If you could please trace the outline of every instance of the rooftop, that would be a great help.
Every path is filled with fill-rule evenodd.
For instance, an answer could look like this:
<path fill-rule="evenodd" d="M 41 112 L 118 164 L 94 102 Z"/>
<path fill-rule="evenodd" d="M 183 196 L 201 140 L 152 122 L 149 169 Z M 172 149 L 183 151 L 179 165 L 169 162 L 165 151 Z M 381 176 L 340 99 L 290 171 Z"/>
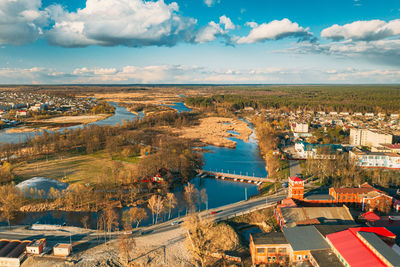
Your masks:
<path fill-rule="evenodd" d="M 251 235 L 253 239 L 254 244 L 259 245 L 278 244 L 288 244 L 288 242 L 283 233 L 281 232 L 271 232 L 269 233 L 252 233 Z"/>
<path fill-rule="evenodd" d="M 298 226 L 290 228 L 283 228 L 283 232 L 286 238 L 289 242 L 293 250 L 293 251 L 314 250 L 328 249 L 330 248 L 328 244 L 314 226 Z"/>
<path fill-rule="evenodd" d="M 359 267 L 372 266 L 376 267 L 385 266 L 365 245 L 349 230 L 343 231 L 327 235 L 327 238 L 335 248 L 351 267 Z"/>
<path fill-rule="evenodd" d="M 287 227 L 292 227 L 296 225 L 296 222 L 303 221 L 310 219 L 318 219 L 321 224 L 335 224 L 333 225 L 342 224 L 354 224 L 354 220 L 347 207 L 295 207 L 291 208 L 282 208 L 281 211 L 284 220 Z"/>
<path fill-rule="evenodd" d="M 358 232 L 358 236 L 359 234 L 365 240 L 381 255 L 394 266 L 400 266 L 400 255 L 399 255 L 390 247 L 383 241 L 374 233 L 368 232 Z"/>
<path fill-rule="evenodd" d="M 332 250 L 330 249 L 326 250 L 317 250 L 311 251 L 311 254 L 320 266 L 329 267 L 342 267 L 343 265 Z"/>

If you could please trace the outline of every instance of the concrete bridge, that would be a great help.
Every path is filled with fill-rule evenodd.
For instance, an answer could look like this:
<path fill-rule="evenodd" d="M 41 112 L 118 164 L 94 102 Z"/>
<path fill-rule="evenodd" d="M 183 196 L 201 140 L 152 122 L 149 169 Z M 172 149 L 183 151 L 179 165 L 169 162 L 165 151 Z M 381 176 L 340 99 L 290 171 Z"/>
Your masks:
<path fill-rule="evenodd" d="M 217 179 L 228 180 L 245 183 L 251 183 L 259 185 L 266 182 L 272 182 L 272 183 L 276 182 L 276 180 L 263 177 L 250 176 L 239 174 L 231 173 L 227 173 L 214 171 L 202 170 L 198 170 L 198 176 L 202 178 L 207 177 L 212 177 Z"/>

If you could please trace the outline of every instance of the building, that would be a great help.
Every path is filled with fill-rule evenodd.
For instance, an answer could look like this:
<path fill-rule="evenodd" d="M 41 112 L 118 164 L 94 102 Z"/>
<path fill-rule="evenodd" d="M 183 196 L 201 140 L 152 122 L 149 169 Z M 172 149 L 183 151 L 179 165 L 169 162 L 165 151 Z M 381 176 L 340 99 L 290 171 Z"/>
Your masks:
<path fill-rule="evenodd" d="M 359 166 L 363 168 L 380 168 L 389 169 L 400 170 L 400 154 L 389 152 L 379 152 L 359 151 L 355 150 L 349 152 L 349 158 L 355 162 L 355 165 Z"/>
<path fill-rule="evenodd" d="M 313 263 L 313 266 L 326 266 L 327 262 L 335 264 L 334 266 L 343 266 L 341 265 L 336 265 L 340 262 L 329 246 L 324 237 L 314 226 L 300 226 L 302 227 L 286 228 L 282 232 L 250 234 L 250 251 L 252 258 L 253 265 L 258 265 L 269 264 L 275 266 L 294 266 L 297 264 L 302 264 Z M 321 251 L 326 251 L 325 253 Z"/>
<path fill-rule="evenodd" d="M 381 144 L 392 144 L 393 140 L 393 136 L 391 134 L 381 133 L 380 133 L 366 129 L 361 129 L 351 128 L 350 131 L 350 145 L 357 146 L 367 146 L 369 147 L 378 146 Z"/>
<path fill-rule="evenodd" d="M 341 153 L 343 151 L 343 147 L 341 145 L 337 144 L 313 144 L 306 142 L 300 141 L 302 142 L 296 142 L 295 145 L 295 150 L 297 154 L 300 159 L 335 159 L 337 153 Z"/>
<path fill-rule="evenodd" d="M 59 243 L 53 248 L 53 252 L 55 256 L 69 256 L 72 250 L 72 244 L 65 244 Z"/>
<path fill-rule="evenodd" d="M 304 195 L 304 180 L 301 179 L 297 177 L 289 177 L 288 188 L 288 198 L 298 199 L 302 200 Z"/>
<path fill-rule="evenodd" d="M 292 198 L 295 200 L 301 201 L 305 203 L 324 204 L 341 204 L 357 206 L 358 207 L 365 211 L 374 210 L 385 212 L 392 206 L 393 200 L 390 196 L 366 183 L 354 188 L 330 188 L 328 194 L 312 194 L 304 196 L 301 195 L 302 191 L 304 195 L 304 181 L 297 177 L 293 178 L 289 178 L 288 198 Z M 280 204 L 276 210 L 283 208 Z M 289 183 L 292 181 L 293 186 L 291 188 Z M 282 226 L 282 225 L 277 217 L 278 224 Z M 312 219 L 309 215 L 306 219 Z"/>
<path fill-rule="evenodd" d="M 275 218 L 281 229 L 307 225 L 354 225 L 355 223 L 353 218 L 349 210 L 346 206 L 338 207 L 279 207 L 279 206 L 275 209 L 274 214 Z"/>
<path fill-rule="evenodd" d="M 41 254 L 46 246 L 46 239 L 41 239 L 39 240 L 35 240 L 31 242 L 31 243 L 27 245 L 26 250 L 27 253 L 37 255 Z"/>
<path fill-rule="evenodd" d="M 0 266 L 5 267 L 19 267 L 25 258 L 25 252 L 26 246 L 31 242 L 29 241 L 24 241 L 14 240 L 12 241 L 3 239 L 1 240 L 0 241 Z"/>
<path fill-rule="evenodd" d="M 252 257 L 252 261 L 253 265 L 273 263 L 284 265 L 289 263 L 290 249 L 289 243 L 282 232 L 272 232 L 270 233 L 255 233 L 250 235 L 250 252 Z"/>
<path fill-rule="evenodd" d="M 400 255 L 396 253 L 394 249 L 392 248 L 394 244 L 396 236 L 384 227 L 359 227 L 357 228 L 350 228 L 340 232 L 330 234 L 326 235 L 326 239 L 341 262 L 346 266 L 372 266 L 376 267 L 383 266 L 400 266 Z"/>
<path fill-rule="evenodd" d="M 296 133 L 308 133 L 309 131 L 309 127 L 308 123 L 296 122 L 295 122 L 291 124 L 291 130 Z"/>

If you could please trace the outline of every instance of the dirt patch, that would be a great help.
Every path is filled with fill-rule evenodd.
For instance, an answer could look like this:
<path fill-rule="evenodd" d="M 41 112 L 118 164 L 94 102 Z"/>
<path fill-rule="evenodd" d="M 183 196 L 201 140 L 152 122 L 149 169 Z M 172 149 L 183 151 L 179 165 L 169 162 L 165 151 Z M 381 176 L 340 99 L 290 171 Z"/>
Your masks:
<path fill-rule="evenodd" d="M 189 127 L 181 129 L 175 130 L 174 131 L 184 138 L 197 139 L 204 143 L 209 144 L 216 146 L 223 147 L 235 148 L 237 143 L 227 138 L 234 137 L 242 140 L 248 142 L 249 137 L 252 133 L 252 129 L 248 126 L 246 122 L 240 120 L 235 118 L 211 117 L 200 119 L 200 124 L 193 127 Z"/>

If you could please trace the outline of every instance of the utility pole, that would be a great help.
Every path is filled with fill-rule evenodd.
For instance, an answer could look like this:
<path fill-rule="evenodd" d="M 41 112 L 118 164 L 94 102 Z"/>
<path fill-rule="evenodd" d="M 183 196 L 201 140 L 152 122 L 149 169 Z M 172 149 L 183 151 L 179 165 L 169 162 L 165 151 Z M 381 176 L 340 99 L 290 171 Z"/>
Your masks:
<path fill-rule="evenodd" d="M 245 199 L 247 202 L 247 187 L 245 187 Z"/>

